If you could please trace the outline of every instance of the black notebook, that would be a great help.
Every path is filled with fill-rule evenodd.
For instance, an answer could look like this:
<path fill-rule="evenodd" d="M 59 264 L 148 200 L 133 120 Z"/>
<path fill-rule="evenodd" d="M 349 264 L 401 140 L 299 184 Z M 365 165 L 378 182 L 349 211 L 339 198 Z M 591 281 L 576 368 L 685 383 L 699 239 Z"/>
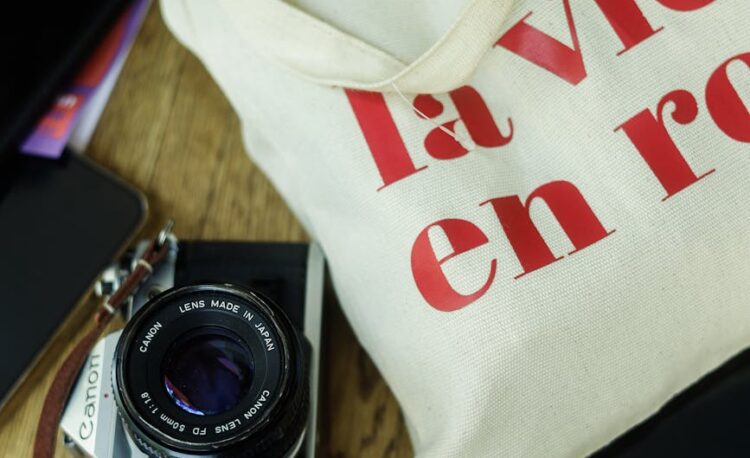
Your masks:
<path fill-rule="evenodd" d="M 2 66 L 0 73 L 0 168 L 4 156 L 12 154 L 41 116 L 51 105 L 60 91 L 64 90 L 93 50 L 130 2 L 126 0 L 76 0 L 67 2 L 11 2 L 5 5 L 0 13 L 0 59 Z"/>
<path fill-rule="evenodd" d="M 17 152 L 19 146 L 60 92 L 64 91 L 83 64 L 130 2 L 126 0 L 78 0 L 71 2 L 15 2 L 4 7 L 0 17 L 0 57 L 2 64 L 0 75 L 0 315 L 0 348 L 4 349 L 0 371 L 0 406 L 5 402 L 13 388 L 45 346 L 51 336 L 96 277 L 100 269 L 111 260 L 139 225 L 143 217 L 145 207 L 139 194 L 107 173 L 83 159 L 66 154 L 62 160 L 56 162 L 20 156 Z"/>

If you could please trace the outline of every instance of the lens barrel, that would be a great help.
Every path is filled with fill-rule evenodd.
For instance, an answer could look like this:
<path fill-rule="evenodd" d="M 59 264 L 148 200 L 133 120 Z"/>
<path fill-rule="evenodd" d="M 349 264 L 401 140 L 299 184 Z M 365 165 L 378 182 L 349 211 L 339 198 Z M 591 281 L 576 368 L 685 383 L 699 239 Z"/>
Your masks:
<path fill-rule="evenodd" d="M 307 371 L 310 347 L 279 307 L 257 293 L 237 286 L 217 284 L 200 284 L 168 290 L 152 299 L 139 310 L 126 326 L 117 345 L 113 375 L 115 400 L 123 422 L 130 435 L 142 450 L 152 456 L 252 457 L 281 457 L 289 455 L 302 442 L 308 414 L 309 378 Z"/>

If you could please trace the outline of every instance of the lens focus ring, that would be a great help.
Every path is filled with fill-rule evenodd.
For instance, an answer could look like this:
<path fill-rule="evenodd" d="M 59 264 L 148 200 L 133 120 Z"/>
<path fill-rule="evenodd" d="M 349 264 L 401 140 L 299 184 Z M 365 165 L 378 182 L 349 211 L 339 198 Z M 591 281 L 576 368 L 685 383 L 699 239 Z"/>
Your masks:
<path fill-rule="evenodd" d="M 116 403 L 126 427 L 139 445 L 149 455 L 162 456 L 271 457 L 285 456 L 301 440 L 307 420 L 309 383 L 307 369 L 309 347 L 281 310 L 266 299 L 248 290 L 232 286 L 211 284 L 184 287 L 168 291 L 154 298 L 137 313 L 124 329 L 116 350 L 113 381 Z"/>

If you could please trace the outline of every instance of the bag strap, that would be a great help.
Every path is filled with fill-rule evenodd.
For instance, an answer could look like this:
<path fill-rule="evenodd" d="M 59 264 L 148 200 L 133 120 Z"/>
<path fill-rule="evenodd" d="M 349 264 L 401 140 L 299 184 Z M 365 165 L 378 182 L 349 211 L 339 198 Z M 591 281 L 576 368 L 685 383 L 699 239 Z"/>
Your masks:
<path fill-rule="evenodd" d="M 446 92 L 461 86 L 468 80 L 484 55 L 496 43 L 514 0 L 470 0 L 447 32 L 414 62 L 406 63 L 365 42 L 307 14 L 284 1 L 276 0 L 220 0 L 220 4 L 242 38 L 259 53 L 278 62 L 308 79 L 320 84 L 377 92 L 436 93 Z"/>
<path fill-rule="evenodd" d="M 169 250 L 169 244 L 165 241 L 170 234 L 171 226 L 170 222 L 151 243 L 140 259 L 136 263 L 134 268 L 121 285 L 109 298 L 104 301 L 101 307 L 94 316 L 95 325 L 79 342 L 68 355 L 58 371 L 46 396 L 37 429 L 34 445 L 34 458 L 53 458 L 55 449 L 58 429 L 62 413 L 77 376 L 88 355 L 113 317 L 126 301 L 164 258 Z"/>

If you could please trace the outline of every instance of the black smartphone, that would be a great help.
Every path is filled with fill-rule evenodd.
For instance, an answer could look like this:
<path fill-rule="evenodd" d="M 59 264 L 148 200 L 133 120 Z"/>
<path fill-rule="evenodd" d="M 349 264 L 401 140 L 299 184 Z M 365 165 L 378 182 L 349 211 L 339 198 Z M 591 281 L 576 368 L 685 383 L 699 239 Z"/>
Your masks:
<path fill-rule="evenodd" d="M 145 199 L 137 190 L 84 157 L 66 151 L 61 160 L 54 161 L 17 155 L 10 156 L 0 163 L 0 314 L 0 348 L 13 350 L 4 353 L 0 370 L 0 409 L 63 321 L 92 285 L 103 268 L 110 264 L 123 251 L 142 224 L 146 213 Z"/>

